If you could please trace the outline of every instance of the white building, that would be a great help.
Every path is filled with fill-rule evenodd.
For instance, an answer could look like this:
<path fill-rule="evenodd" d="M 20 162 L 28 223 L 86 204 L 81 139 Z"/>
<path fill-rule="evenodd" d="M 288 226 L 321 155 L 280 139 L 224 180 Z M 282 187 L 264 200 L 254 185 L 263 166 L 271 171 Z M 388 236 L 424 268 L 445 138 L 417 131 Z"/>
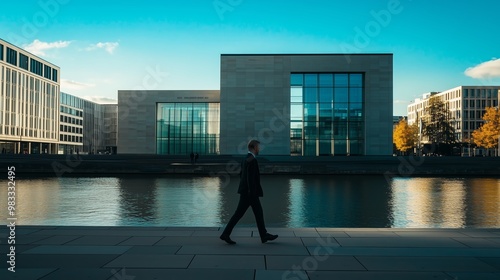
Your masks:
<path fill-rule="evenodd" d="M 483 122 L 482 118 L 486 111 L 487 107 L 497 107 L 500 93 L 500 86 L 461 86 L 441 92 L 432 92 L 424 94 L 422 98 L 417 98 L 407 107 L 408 123 L 412 124 L 418 121 L 422 115 L 423 111 L 428 104 L 430 97 L 436 97 L 443 101 L 446 107 L 450 112 L 450 118 L 456 131 L 456 140 L 459 142 L 470 143 L 472 132 L 481 126 Z"/>
<path fill-rule="evenodd" d="M 59 140 L 59 108 L 60 86 L 60 71 L 59 67 L 5 41 L 0 38 L 0 147 L 3 153 L 56 153 Z"/>

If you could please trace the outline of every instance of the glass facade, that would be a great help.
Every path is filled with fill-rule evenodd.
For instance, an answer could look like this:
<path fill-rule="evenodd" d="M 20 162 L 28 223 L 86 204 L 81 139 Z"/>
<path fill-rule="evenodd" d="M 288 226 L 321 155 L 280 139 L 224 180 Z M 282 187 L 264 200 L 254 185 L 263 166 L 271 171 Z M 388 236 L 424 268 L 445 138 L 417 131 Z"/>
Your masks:
<path fill-rule="evenodd" d="M 156 134 L 157 150 L 157 154 L 180 155 L 187 155 L 192 152 L 202 154 L 219 154 L 220 122 L 220 103 L 157 103 L 157 129 Z"/>
<path fill-rule="evenodd" d="M 364 77 L 362 73 L 291 73 L 291 106 L 290 110 L 291 124 L 290 134 L 292 155 L 312 156 L 327 155 L 364 155 Z"/>

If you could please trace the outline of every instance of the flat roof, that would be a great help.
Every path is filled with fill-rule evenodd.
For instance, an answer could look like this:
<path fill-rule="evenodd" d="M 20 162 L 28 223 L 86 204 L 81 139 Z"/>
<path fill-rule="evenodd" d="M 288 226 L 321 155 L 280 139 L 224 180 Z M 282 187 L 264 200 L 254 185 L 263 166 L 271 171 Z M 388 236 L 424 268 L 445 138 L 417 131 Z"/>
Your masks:
<path fill-rule="evenodd" d="M 278 54 L 274 54 L 265 53 L 261 54 L 221 54 L 221 56 L 315 56 L 336 55 L 354 55 L 358 56 L 371 55 L 388 55 L 393 56 L 393 53 L 298 53 Z"/>

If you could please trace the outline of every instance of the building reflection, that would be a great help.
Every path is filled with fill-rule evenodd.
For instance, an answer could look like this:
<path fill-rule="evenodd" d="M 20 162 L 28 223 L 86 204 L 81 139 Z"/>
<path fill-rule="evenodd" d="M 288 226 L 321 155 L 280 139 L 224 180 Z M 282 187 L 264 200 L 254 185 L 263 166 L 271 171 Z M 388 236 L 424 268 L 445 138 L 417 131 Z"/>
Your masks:
<path fill-rule="evenodd" d="M 43 178 L 45 179 L 25 180 L 16 180 L 16 218 L 19 219 L 15 222 L 20 225 L 59 225 L 61 214 L 59 205 L 61 205 L 61 195 L 59 179 L 57 178 Z M 8 213 L 7 204 L 1 203 L 6 206 L 0 209 L 0 216 L 5 217 L 9 217 Z M 5 198 L 7 197 L 7 187 L 3 188 L 0 188 L 0 197 Z M 50 186 L 50 189 L 56 189 L 56 191 L 47 191 L 47 186 Z M 5 182 L 4 186 L 7 186 L 7 182 Z"/>
<path fill-rule="evenodd" d="M 157 196 L 158 195 L 156 179 L 152 178 L 148 178 L 146 177 L 123 177 L 119 179 L 119 218 L 119 224 L 128 225 L 154 224 L 158 222 L 159 217 L 158 213 Z"/>
<path fill-rule="evenodd" d="M 463 180 L 459 180 L 438 178 L 393 178 L 391 189 L 391 227 L 408 228 L 414 227 L 431 228 L 437 227 L 444 228 L 460 228 L 465 226 L 466 222 L 466 210 L 468 203 L 466 197 L 467 191 L 467 187 Z"/>
<path fill-rule="evenodd" d="M 159 205 L 159 210 L 158 214 L 161 218 L 162 224 L 177 226 L 212 226 L 221 224 L 221 192 L 220 188 L 222 180 L 218 177 L 197 177 L 177 176 L 157 179 L 155 183 L 157 190 L 156 198 Z"/>
<path fill-rule="evenodd" d="M 290 180 L 290 188 L 288 198 L 290 203 L 289 206 L 288 226 L 293 227 L 301 226 L 312 227 L 383 227 L 387 226 L 389 222 L 388 215 L 388 203 L 387 194 L 389 190 L 386 182 L 383 176 L 375 176 L 363 177 L 357 177 L 337 175 L 335 176 L 323 176 L 305 177 Z"/>
<path fill-rule="evenodd" d="M 474 178 L 466 180 L 467 184 L 469 187 L 469 191 L 467 195 L 468 206 L 466 210 L 467 216 L 467 225 L 473 227 L 485 227 L 489 228 L 494 227 L 500 227 L 500 184 L 500 180 L 496 179 L 481 179 Z"/>

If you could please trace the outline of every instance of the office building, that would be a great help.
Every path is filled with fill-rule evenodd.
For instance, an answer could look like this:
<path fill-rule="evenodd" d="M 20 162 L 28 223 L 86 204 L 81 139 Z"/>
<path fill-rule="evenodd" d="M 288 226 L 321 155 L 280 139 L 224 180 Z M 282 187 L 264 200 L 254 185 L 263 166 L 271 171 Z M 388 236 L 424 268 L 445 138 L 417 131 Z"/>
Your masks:
<path fill-rule="evenodd" d="M 3 153 L 56 153 L 59 140 L 59 109 L 60 87 L 60 71 L 59 67 L 7 42 L 0 39 L 0 146 Z"/>
<path fill-rule="evenodd" d="M 246 144 L 249 138 L 257 138 L 262 142 L 262 155 L 286 155 L 309 156 L 332 155 L 336 156 L 351 155 L 392 155 L 392 87 L 393 71 L 392 54 L 320 54 L 314 55 L 299 54 L 295 55 L 221 55 L 221 91 L 118 91 L 118 153 L 186 155 L 193 151 L 202 154 L 237 154 L 246 153 Z"/>
<path fill-rule="evenodd" d="M 425 112 L 425 108 L 428 106 L 430 98 L 438 98 L 445 104 L 445 108 L 449 111 L 449 118 L 451 123 L 455 130 L 455 138 L 457 142 L 468 143 L 472 143 L 472 132 L 480 127 L 484 122 L 482 118 L 486 111 L 486 107 L 497 107 L 500 93 L 500 86 L 460 86 L 441 92 L 432 92 L 424 94 L 422 98 L 417 98 L 407 107 L 408 119 L 408 123 L 411 124 L 418 122 Z M 423 145 L 429 141 L 423 135 L 421 138 Z M 465 150 L 461 154 L 470 152 Z M 463 148 L 468 150 L 468 147 Z"/>

